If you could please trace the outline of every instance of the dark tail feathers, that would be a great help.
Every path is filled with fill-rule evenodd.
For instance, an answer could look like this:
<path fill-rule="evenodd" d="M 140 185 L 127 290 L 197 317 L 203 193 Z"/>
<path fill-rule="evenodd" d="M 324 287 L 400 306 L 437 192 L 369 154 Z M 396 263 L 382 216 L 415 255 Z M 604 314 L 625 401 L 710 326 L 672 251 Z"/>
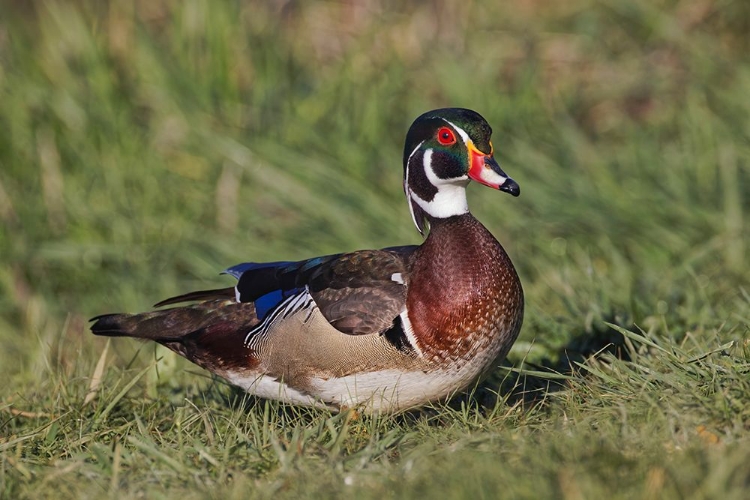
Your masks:
<path fill-rule="evenodd" d="M 133 315 L 122 314 L 105 314 L 90 319 L 89 321 L 94 321 L 95 323 L 91 326 L 91 330 L 95 335 L 108 336 L 132 336 L 132 334 L 128 332 L 128 318 Z"/>
<path fill-rule="evenodd" d="M 181 307 L 158 311 L 147 312 L 138 314 L 108 314 L 91 318 L 94 323 L 91 327 L 91 331 L 97 335 L 118 337 L 123 336 L 147 339 L 163 342 L 169 342 L 178 341 L 193 333 L 206 327 L 222 315 L 217 308 L 212 306 L 219 305 L 225 301 L 214 301 L 185 307 Z"/>
<path fill-rule="evenodd" d="M 117 337 L 122 336 L 140 338 L 166 342 L 178 340 L 206 326 L 216 317 L 218 312 L 227 299 L 233 299 L 235 295 L 234 287 L 229 288 L 198 291 L 167 299 L 158 303 L 155 307 L 191 301 L 200 301 L 201 303 L 190 306 L 169 309 L 138 314 L 107 314 L 98 316 L 91 319 L 94 323 L 91 327 L 91 331 L 96 335 Z"/>

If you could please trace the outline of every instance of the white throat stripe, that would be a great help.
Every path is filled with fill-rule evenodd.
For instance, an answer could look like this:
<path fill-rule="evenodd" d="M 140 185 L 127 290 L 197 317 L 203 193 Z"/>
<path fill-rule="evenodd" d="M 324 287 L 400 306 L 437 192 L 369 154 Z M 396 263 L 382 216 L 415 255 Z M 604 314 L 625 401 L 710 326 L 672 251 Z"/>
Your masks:
<path fill-rule="evenodd" d="M 469 212 L 465 189 L 468 182 L 468 177 L 464 176 L 457 178 L 447 180 L 439 178 L 432 168 L 432 160 L 433 150 L 429 149 L 424 152 L 423 161 L 423 167 L 427 178 L 430 183 L 437 188 L 437 192 L 431 201 L 427 201 L 421 198 L 416 194 L 410 191 L 409 194 L 426 213 L 435 218 L 445 218 Z"/>

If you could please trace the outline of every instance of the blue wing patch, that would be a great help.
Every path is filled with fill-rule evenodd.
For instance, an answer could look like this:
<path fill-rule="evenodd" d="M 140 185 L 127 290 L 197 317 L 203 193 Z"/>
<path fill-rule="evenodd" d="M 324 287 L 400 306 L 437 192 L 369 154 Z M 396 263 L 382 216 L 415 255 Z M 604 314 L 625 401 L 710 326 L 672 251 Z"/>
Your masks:
<path fill-rule="evenodd" d="M 275 305 L 271 311 L 266 311 L 266 317 L 246 334 L 244 342 L 245 347 L 255 348 L 259 339 L 265 338 L 272 326 L 278 322 L 284 320 L 299 311 L 305 310 L 309 312 L 303 322 L 307 322 L 314 311 L 315 303 L 306 286 L 304 288 L 296 289 L 296 293 L 290 293 L 289 296 L 279 303 Z M 260 299 L 256 300 L 256 308 L 259 301 L 268 296 L 274 295 L 277 292 L 271 292 Z"/>
<path fill-rule="evenodd" d="M 238 264 L 225 270 L 221 274 L 228 274 L 239 280 L 237 288 L 237 298 L 239 302 L 254 302 L 256 309 L 256 314 L 259 320 L 264 321 L 269 313 L 276 309 L 280 304 L 290 297 L 300 293 L 304 288 L 296 287 L 286 289 L 278 288 L 277 273 L 293 267 L 298 262 L 284 261 L 260 263 L 251 262 Z M 241 286 L 243 276 L 250 279 L 255 286 L 250 290 Z"/>
<path fill-rule="evenodd" d="M 253 302 L 256 309 L 256 314 L 263 324 L 274 316 L 276 310 L 283 307 L 292 297 L 299 296 L 307 289 L 308 281 L 318 267 L 339 257 L 340 254 L 318 257 L 302 261 L 282 261 L 262 263 L 249 262 L 236 265 L 225 270 L 222 274 L 229 274 L 238 280 L 235 290 L 237 302 Z M 297 302 L 288 302 L 293 306 Z"/>
<path fill-rule="evenodd" d="M 297 288 L 289 290 L 275 290 L 260 297 L 254 301 L 257 316 L 259 320 L 263 321 L 269 313 L 282 303 L 286 299 L 301 292 L 301 288 Z"/>

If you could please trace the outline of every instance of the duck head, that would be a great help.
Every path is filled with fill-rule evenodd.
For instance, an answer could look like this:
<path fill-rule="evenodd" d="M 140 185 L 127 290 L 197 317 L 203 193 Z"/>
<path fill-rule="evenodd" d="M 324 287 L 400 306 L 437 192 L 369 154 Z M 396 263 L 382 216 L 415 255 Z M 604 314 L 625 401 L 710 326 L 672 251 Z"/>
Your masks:
<path fill-rule="evenodd" d="M 470 179 L 517 197 L 521 193 L 517 183 L 503 172 L 493 155 L 493 148 L 490 140 L 492 129 L 482 116 L 471 110 L 460 108 L 445 108 L 427 112 L 417 118 L 411 126 L 407 134 L 404 153 L 404 187 L 413 220 L 420 233 L 424 234 L 425 220 L 432 221 L 463 214 L 469 212 L 465 191 Z"/>

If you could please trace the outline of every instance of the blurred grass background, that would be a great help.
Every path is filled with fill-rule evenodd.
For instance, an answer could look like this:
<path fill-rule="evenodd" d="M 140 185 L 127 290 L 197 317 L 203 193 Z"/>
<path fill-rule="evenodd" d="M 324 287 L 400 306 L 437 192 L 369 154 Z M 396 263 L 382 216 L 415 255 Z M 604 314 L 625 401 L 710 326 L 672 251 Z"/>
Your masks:
<path fill-rule="evenodd" d="M 1 34 L 0 134 L 1 312 L 4 349 L 0 363 L 9 374 L 47 357 L 49 345 L 84 334 L 86 317 L 116 310 L 136 311 L 181 290 L 224 283 L 215 272 L 239 261 L 301 258 L 333 252 L 416 242 L 401 189 L 401 151 L 407 125 L 425 109 L 459 105 L 479 110 L 494 127 L 494 142 L 502 163 L 523 187 L 518 201 L 481 188 L 470 192 L 472 210 L 506 245 L 523 277 L 529 304 L 523 338 L 551 351 L 604 316 L 634 322 L 644 327 L 700 334 L 726 323 L 726 332 L 738 321 L 731 313 L 747 305 L 738 287 L 746 282 L 750 84 L 748 25 L 750 10 L 743 2 L 524 2 L 514 7 L 446 2 L 436 6 L 395 2 L 239 2 L 217 5 L 207 1 L 6 3 Z"/>
<path fill-rule="evenodd" d="M 217 272 L 237 262 L 296 259 L 327 253 L 418 242 L 401 189 L 403 139 L 411 120 L 428 109 L 447 106 L 475 108 L 493 125 L 496 156 L 523 190 L 518 199 L 473 186 L 468 198 L 474 213 L 504 244 L 521 275 L 528 303 L 524 328 L 509 360 L 554 363 L 586 343 L 612 336 L 603 321 L 639 327 L 656 338 L 709 350 L 731 340 L 747 343 L 750 314 L 747 256 L 750 195 L 750 4 L 741 0 L 448 2 L 258 1 L 154 0 L 148 1 L 1 2 L 0 9 L 0 368 L 2 401 L 36 411 L 63 385 L 85 392 L 94 365 L 106 342 L 87 333 L 87 318 L 104 312 L 139 311 L 172 294 L 230 283 Z M 145 367 L 155 352 L 132 341 L 117 341 L 110 364 L 128 369 L 135 354 Z M 182 390 L 197 377 L 165 367 L 159 378 Z M 23 423 L 0 419 L 0 435 L 22 435 Z M 180 369 L 191 366 L 159 352 Z"/>

